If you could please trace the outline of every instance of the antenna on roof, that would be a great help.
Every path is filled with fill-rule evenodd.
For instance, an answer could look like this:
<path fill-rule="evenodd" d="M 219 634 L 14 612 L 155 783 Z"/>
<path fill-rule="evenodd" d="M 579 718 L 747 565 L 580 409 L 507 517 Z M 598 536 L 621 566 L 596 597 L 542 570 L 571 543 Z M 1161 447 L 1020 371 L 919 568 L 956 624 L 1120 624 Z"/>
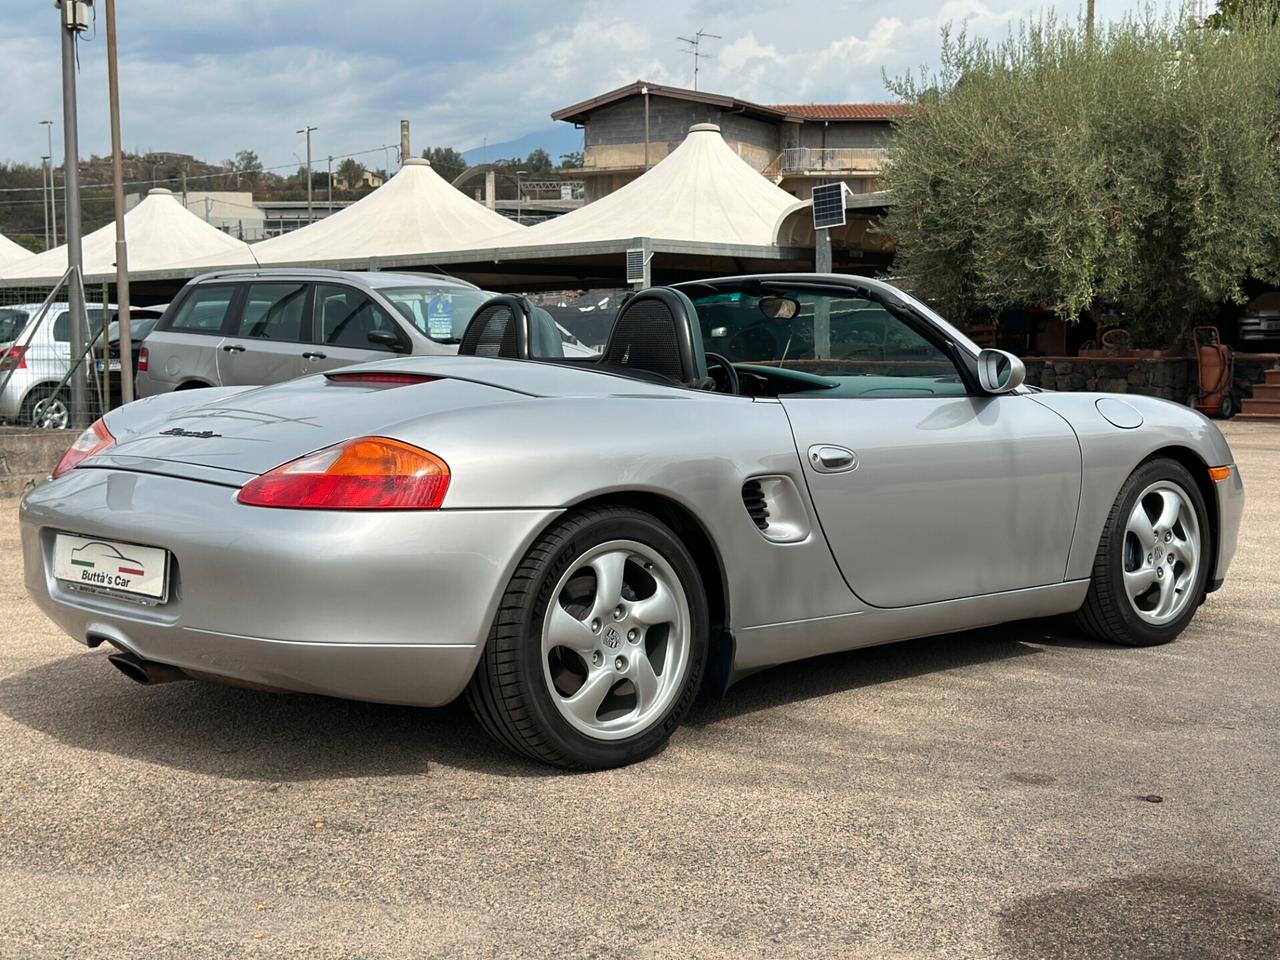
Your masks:
<path fill-rule="evenodd" d="M 685 52 L 692 56 L 694 65 L 693 84 L 693 90 L 698 90 L 698 77 L 701 60 L 714 58 L 709 54 L 700 52 L 700 44 L 703 39 L 723 39 L 722 36 L 709 33 L 700 28 L 692 37 L 677 37 L 677 40 L 688 45 L 688 49 Z"/>

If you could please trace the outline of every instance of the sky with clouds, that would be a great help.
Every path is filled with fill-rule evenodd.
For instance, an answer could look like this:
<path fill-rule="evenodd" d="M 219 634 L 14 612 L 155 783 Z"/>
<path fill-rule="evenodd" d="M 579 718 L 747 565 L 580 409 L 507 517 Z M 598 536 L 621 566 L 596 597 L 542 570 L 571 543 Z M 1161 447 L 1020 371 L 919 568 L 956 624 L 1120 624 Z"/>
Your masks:
<path fill-rule="evenodd" d="M 550 127 L 549 112 L 637 79 L 690 86 L 692 62 L 675 38 L 703 28 L 724 38 L 707 41 L 699 88 L 763 102 L 877 101 L 888 98 L 881 78 L 936 62 L 942 25 L 963 23 L 971 33 L 999 37 L 1021 18 L 1078 15 L 1083 3 L 1019 3 L 1012 0 L 834 0 L 802 4 L 783 0 L 650 0 L 624 3 L 564 0 L 555 3 L 414 0 L 274 2 L 267 0 L 118 0 L 124 142 L 127 149 L 175 151 L 216 162 L 251 147 L 268 166 L 292 164 L 303 147 L 297 128 L 314 124 L 314 155 L 339 155 L 398 141 L 399 119 L 412 120 L 414 150 L 430 144 L 466 148 L 509 140 Z M 54 119 L 60 131 L 58 15 L 47 0 L 0 0 L 0 160 L 36 162 L 46 149 L 41 119 Z M 101 28 L 81 44 L 80 101 L 82 154 L 108 152 L 105 36 Z M 1100 19 L 1118 18 L 1137 5 L 1129 0 L 1097 0 Z"/>

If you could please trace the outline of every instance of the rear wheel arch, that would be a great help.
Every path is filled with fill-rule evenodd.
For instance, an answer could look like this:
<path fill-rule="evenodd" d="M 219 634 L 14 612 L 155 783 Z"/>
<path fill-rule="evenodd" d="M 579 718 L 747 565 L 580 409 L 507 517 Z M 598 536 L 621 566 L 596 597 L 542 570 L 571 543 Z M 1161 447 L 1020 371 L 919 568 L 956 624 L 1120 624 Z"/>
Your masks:
<path fill-rule="evenodd" d="M 215 385 L 201 380 L 188 380 L 181 383 L 174 388 L 174 392 L 187 390 L 209 388 Z"/>
<path fill-rule="evenodd" d="M 702 693 L 715 697 L 722 695 L 727 688 L 732 671 L 736 644 L 728 628 L 730 603 L 725 566 L 718 547 L 703 522 L 689 509 L 670 497 L 651 491 L 615 491 L 571 504 L 574 509 L 608 506 L 626 506 L 654 516 L 676 534 L 690 552 L 701 577 L 706 594 L 711 634 L 707 666 L 702 685 Z"/>

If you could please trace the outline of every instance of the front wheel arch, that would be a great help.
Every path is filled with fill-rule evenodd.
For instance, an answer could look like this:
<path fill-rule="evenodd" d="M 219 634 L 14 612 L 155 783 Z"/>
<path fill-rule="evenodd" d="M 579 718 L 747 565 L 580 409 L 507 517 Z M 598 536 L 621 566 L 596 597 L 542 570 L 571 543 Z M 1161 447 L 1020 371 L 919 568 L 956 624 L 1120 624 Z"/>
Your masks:
<path fill-rule="evenodd" d="M 1217 492 L 1208 475 L 1209 465 L 1194 450 L 1181 446 L 1168 446 L 1154 451 L 1140 463 L 1136 465 L 1130 475 L 1150 461 L 1159 458 L 1171 459 L 1181 464 L 1193 478 L 1204 502 L 1208 521 L 1208 547 L 1206 553 L 1210 561 L 1209 583 L 1214 582 L 1217 566 L 1217 546 L 1219 542 L 1220 519 Z"/>

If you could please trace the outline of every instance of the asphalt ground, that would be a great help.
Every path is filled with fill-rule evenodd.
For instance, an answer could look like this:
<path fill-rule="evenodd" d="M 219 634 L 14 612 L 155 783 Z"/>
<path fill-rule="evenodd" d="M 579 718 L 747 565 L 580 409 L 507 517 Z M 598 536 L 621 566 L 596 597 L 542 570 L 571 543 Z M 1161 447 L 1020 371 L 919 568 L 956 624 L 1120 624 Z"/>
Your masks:
<path fill-rule="evenodd" d="M 631 769 L 568 776 L 513 757 L 489 742 L 461 705 L 431 711 L 184 683 L 138 687 L 49 624 L 23 593 L 13 507 L 0 525 L 0 955 L 7 957 L 752 957 L 1267 958 L 1280 957 L 1280 595 L 1280 425 L 1228 425 L 1250 499 L 1233 573 L 1178 642 L 1158 649 L 1123 649 L 1085 641 L 1060 622 L 1026 623 L 848 653 L 771 670 L 742 682 L 722 703 L 701 706 L 663 754 Z"/>

